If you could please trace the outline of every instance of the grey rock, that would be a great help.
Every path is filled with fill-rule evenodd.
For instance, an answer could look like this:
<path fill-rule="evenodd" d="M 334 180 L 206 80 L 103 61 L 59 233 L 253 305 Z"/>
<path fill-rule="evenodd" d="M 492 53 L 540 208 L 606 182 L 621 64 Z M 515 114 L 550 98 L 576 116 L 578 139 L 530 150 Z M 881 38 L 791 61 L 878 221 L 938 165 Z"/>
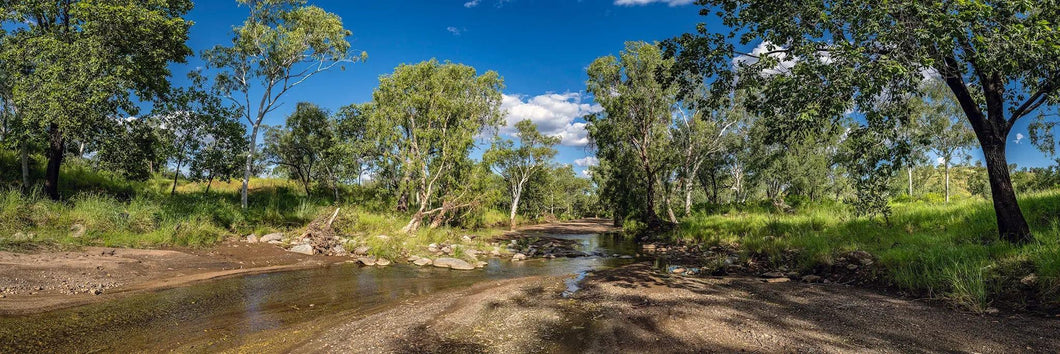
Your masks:
<path fill-rule="evenodd" d="M 452 247 L 448 246 L 445 246 L 441 248 L 441 252 L 442 252 L 448 255 L 451 254 L 452 254 L 453 250 Z"/>
<path fill-rule="evenodd" d="M 290 252 L 298 253 L 308 255 L 315 255 L 315 250 L 312 245 L 306 244 L 301 244 L 293 247 L 289 249 L 289 253 Z"/>
<path fill-rule="evenodd" d="M 513 255 L 512 260 L 515 261 L 521 261 L 526 259 L 527 257 L 525 254 L 521 253 L 517 253 Z"/>
<path fill-rule="evenodd" d="M 376 261 L 377 262 L 375 257 L 360 257 L 356 260 L 360 263 L 366 266 L 372 266 L 376 265 Z"/>
<path fill-rule="evenodd" d="M 341 245 L 336 245 L 331 248 L 330 252 L 332 256 L 346 256 L 348 255 L 348 251 Z"/>
<path fill-rule="evenodd" d="M 391 264 L 391 261 L 385 258 L 379 258 L 378 260 L 377 258 L 375 265 L 378 266 L 387 266 Z"/>
<path fill-rule="evenodd" d="M 465 261 L 459 259 L 451 258 L 439 258 L 434 261 L 433 265 L 436 267 L 447 268 L 458 270 L 471 270 L 476 268 L 469 263 Z"/>
<path fill-rule="evenodd" d="M 254 234 L 249 234 L 251 235 L 247 235 L 245 241 L 248 243 L 257 243 L 259 240 L 258 236 Z"/>
<path fill-rule="evenodd" d="M 271 233 L 261 237 L 258 242 L 268 243 L 272 243 L 274 241 L 282 241 L 283 237 L 283 233 Z"/>
<path fill-rule="evenodd" d="M 850 270 L 854 270 L 858 269 L 859 266 L 855 264 L 849 264 L 845 267 Z"/>
<path fill-rule="evenodd" d="M 432 265 L 433 263 L 432 259 L 426 258 L 419 258 L 412 263 L 418 266 L 423 266 Z"/>
<path fill-rule="evenodd" d="M 368 246 L 360 246 L 354 249 L 354 254 L 357 255 L 366 255 L 370 249 Z"/>

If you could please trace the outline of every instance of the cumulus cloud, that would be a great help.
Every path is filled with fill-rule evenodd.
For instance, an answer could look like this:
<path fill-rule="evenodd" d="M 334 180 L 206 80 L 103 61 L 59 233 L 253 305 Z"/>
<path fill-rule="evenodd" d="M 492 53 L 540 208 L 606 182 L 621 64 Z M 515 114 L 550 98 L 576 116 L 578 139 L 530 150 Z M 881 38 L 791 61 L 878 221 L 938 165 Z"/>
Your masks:
<path fill-rule="evenodd" d="M 561 144 L 568 146 L 584 146 L 588 144 L 588 139 L 585 122 L 576 121 L 586 115 L 602 111 L 602 106 L 582 102 L 582 96 L 578 93 L 569 93 L 560 94 L 551 93 L 532 97 L 527 97 L 516 95 L 504 95 L 501 108 L 507 113 L 506 120 L 506 126 L 500 130 L 502 134 L 511 134 L 515 132 L 514 126 L 518 121 L 531 120 L 542 134 L 561 137 Z"/>
<path fill-rule="evenodd" d="M 1017 144 L 1021 144 L 1022 140 L 1026 137 L 1021 133 L 1017 133 L 1016 136 L 1015 143 Z"/>
<path fill-rule="evenodd" d="M 615 0 L 613 4 L 620 6 L 638 6 L 647 5 L 655 3 L 664 3 L 672 7 L 677 6 L 687 5 L 693 3 L 694 0 Z"/>
<path fill-rule="evenodd" d="M 456 36 L 458 36 L 462 34 L 463 30 L 459 28 L 451 26 L 450 26 L 446 28 L 447 31 Z"/>
<path fill-rule="evenodd" d="M 481 0 L 473 0 L 466 2 L 463 6 L 467 8 L 470 8 L 475 7 L 479 5 Z"/>
<path fill-rule="evenodd" d="M 584 178 L 591 178 L 592 174 L 592 171 L 588 169 L 586 169 L 581 171 L 581 176 Z"/>
<path fill-rule="evenodd" d="M 790 70 L 796 64 L 796 60 L 792 59 L 787 59 L 787 53 L 770 53 L 783 48 L 767 41 L 764 41 L 754 48 L 749 55 L 742 55 L 738 56 L 733 59 L 733 65 L 737 67 L 745 65 L 752 65 L 757 63 L 762 56 L 768 55 L 780 61 L 777 66 L 773 68 L 763 70 L 763 73 L 770 75 L 782 74 Z"/>
<path fill-rule="evenodd" d="M 583 158 L 574 161 L 575 165 L 582 167 L 590 167 L 599 165 L 599 161 L 596 157 L 592 156 L 587 156 Z"/>

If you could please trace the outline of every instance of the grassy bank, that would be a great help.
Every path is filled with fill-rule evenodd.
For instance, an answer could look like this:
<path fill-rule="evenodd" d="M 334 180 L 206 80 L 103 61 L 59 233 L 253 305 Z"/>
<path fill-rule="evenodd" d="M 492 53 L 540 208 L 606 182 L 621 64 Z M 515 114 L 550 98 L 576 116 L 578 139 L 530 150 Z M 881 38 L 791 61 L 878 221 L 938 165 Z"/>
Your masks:
<path fill-rule="evenodd" d="M 239 200 L 240 181 L 213 182 L 208 191 L 205 183 L 180 182 L 175 194 L 171 195 L 172 178 L 161 175 L 143 182 L 129 181 L 75 161 L 62 169 L 61 186 L 62 201 L 52 201 L 39 192 L 21 193 L 14 182 L 0 189 L 0 250 L 15 251 L 74 248 L 84 246 L 131 247 L 141 248 L 209 246 L 227 238 L 281 232 L 291 236 L 299 235 L 311 221 L 330 214 L 338 207 L 340 212 L 333 225 L 337 233 L 354 241 L 353 245 L 368 245 L 370 254 L 394 259 L 405 250 L 414 250 L 432 243 L 457 243 L 466 234 L 480 235 L 474 243 L 482 243 L 508 227 L 507 217 L 501 211 L 485 210 L 477 219 L 463 223 L 474 226 L 467 229 L 442 228 L 421 230 L 410 236 L 399 231 L 409 220 L 410 214 L 394 212 L 390 201 L 378 189 L 356 186 L 344 186 L 341 202 L 335 203 L 328 189 L 307 197 L 299 186 L 285 179 L 252 179 L 249 208 L 242 211 Z"/>
<path fill-rule="evenodd" d="M 685 219 L 671 237 L 711 245 L 735 246 L 746 256 L 763 255 L 772 260 L 791 259 L 790 252 L 795 251 L 794 264 L 785 264 L 807 271 L 821 265 L 829 265 L 840 255 L 855 251 L 866 251 L 877 259 L 881 278 L 895 287 L 936 298 L 941 298 L 974 310 L 982 310 L 1001 303 L 1018 304 L 1039 301 L 1060 305 L 1060 190 L 1023 196 L 1020 202 L 1033 231 L 1036 242 L 1020 246 L 998 241 L 992 203 L 978 199 L 968 199 L 945 204 L 915 202 L 895 204 L 890 224 L 856 217 L 842 205 L 804 207 L 792 214 L 777 214 L 767 209 L 751 210 L 734 208 L 698 214 Z M 1020 281 L 1033 273 L 1038 280 L 1027 286 Z"/>

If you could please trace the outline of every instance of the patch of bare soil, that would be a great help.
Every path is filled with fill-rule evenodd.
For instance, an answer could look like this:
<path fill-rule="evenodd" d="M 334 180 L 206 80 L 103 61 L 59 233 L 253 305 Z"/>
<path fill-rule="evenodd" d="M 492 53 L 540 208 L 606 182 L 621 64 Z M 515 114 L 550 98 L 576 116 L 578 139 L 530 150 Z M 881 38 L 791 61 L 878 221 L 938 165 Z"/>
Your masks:
<path fill-rule="evenodd" d="M 612 232 L 622 230 L 614 226 L 611 219 L 593 218 L 588 218 L 559 223 L 552 223 L 533 225 L 520 227 L 513 231 L 508 233 L 508 237 L 522 236 L 536 234 L 588 234 Z"/>
<path fill-rule="evenodd" d="M 1031 352 L 1060 353 L 1060 321 L 1021 315 L 977 315 L 916 301 L 901 299 L 862 289 L 835 284 L 778 283 L 743 277 L 691 278 L 661 275 L 646 264 L 638 264 L 591 274 L 572 298 L 563 298 L 563 279 L 551 278 L 514 279 L 483 284 L 467 289 L 413 299 L 400 306 L 339 324 L 289 350 L 312 352 L 667 352 L 961 352 L 994 353 Z"/>
<path fill-rule="evenodd" d="M 287 252 L 278 246 L 265 244 L 250 244 L 231 241 L 206 249 L 186 249 L 152 250 L 89 247 L 79 251 L 62 252 L 22 253 L 0 252 L 0 315 L 20 315 L 108 300 L 136 292 L 171 288 L 195 282 L 224 277 L 323 266 L 347 259 L 334 257 L 312 257 Z"/>

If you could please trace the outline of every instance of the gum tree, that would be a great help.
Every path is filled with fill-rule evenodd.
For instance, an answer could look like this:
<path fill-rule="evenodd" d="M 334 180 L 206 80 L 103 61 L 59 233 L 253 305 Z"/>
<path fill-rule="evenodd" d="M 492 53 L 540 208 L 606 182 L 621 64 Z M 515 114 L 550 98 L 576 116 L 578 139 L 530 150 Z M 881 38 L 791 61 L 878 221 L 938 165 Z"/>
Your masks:
<path fill-rule="evenodd" d="M 643 193 L 644 200 L 639 206 L 641 219 L 652 228 L 660 226 L 661 221 L 656 211 L 656 190 L 671 154 L 669 130 L 676 101 L 676 88 L 667 81 L 673 60 L 664 58 L 659 48 L 655 45 L 643 42 L 628 42 L 619 57 L 611 56 L 600 57 L 592 62 L 588 69 L 588 90 L 607 113 L 589 118 L 591 137 L 600 150 L 599 157 L 621 165 L 615 167 L 636 169 L 640 178 L 638 191 L 626 190 L 619 193 Z M 619 163 L 630 159 L 620 158 L 618 154 L 632 154 L 636 163 L 631 165 Z"/>
<path fill-rule="evenodd" d="M 373 97 L 375 109 L 371 115 L 373 130 L 377 130 L 380 144 L 395 150 L 389 154 L 400 167 L 403 184 L 409 184 L 418 207 L 402 231 L 415 232 L 426 217 L 433 215 L 436 226 L 451 211 L 469 206 L 474 199 L 468 187 L 473 184 L 467 179 L 474 175 L 475 165 L 468 156 L 475 144 L 475 135 L 498 128 L 503 116 L 500 110 L 502 79 L 496 72 L 490 71 L 480 75 L 472 67 L 460 64 L 442 63 L 432 60 L 412 65 L 402 64 L 392 74 L 382 77 Z"/>
<path fill-rule="evenodd" d="M 670 53 L 677 55 L 680 68 L 689 70 L 695 80 L 716 86 L 745 85 L 764 87 L 760 107 L 780 107 L 781 114 L 770 116 L 778 130 L 793 132 L 807 131 L 853 111 L 865 114 L 865 126 L 878 132 L 890 124 L 889 119 L 902 119 L 901 111 L 879 112 L 880 103 L 898 101 L 907 93 L 915 93 L 926 73 L 940 76 L 954 96 L 984 152 L 1000 237 L 1013 243 L 1023 243 L 1033 240 L 1012 186 L 1006 156 L 1006 142 L 1014 124 L 1032 113 L 1060 102 L 1060 29 L 1055 22 L 1060 16 L 1060 3 L 1053 1 L 918 1 L 858 2 L 827 0 L 791 2 L 764 0 L 698 0 L 703 15 L 716 16 L 733 31 L 713 34 L 706 26 L 670 41 Z M 759 41 L 770 44 L 752 53 L 737 52 L 737 46 Z M 781 67 L 786 75 L 748 75 Z M 731 67 L 735 58 L 749 59 L 735 71 Z"/>
<path fill-rule="evenodd" d="M 241 190 L 241 202 L 243 209 L 247 207 L 249 181 L 254 167 L 258 135 L 263 118 L 280 107 L 282 97 L 292 89 L 314 76 L 344 64 L 364 60 L 367 56 L 363 52 L 358 56 L 350 56 L 350 46 L 346 38 L 352 33 L 343 26 L 341 18 L 318 7 L 306 5 L 306 0 L 237 0 L 249 9 L 249 15 L 242 25 L 234 29 L 234 37 L 230 46 L 218 46 L 203 52 L 203 57 L 210 66 L 220 70 L 215 79 L 215 87 L 221 94 L 239 107 L 241 114 L 251 129 Z"/>
<path fill-rule="evenodd" d="M 532 121 L 524 120 L 516 123 L 517 136 L 520 142 L 516 148 L 511 140 L 496 141 L 484 155 L 484 160 L 490 164 L 493 170 L 505 180 L 511 198 L 510 213 L 510 228 L 515 228 L 515 218 L 524 189 L 533 176 L 545 169 L 557 152 L 554 147 L 560 140 L 559 138 L 542 135 Z"/>

